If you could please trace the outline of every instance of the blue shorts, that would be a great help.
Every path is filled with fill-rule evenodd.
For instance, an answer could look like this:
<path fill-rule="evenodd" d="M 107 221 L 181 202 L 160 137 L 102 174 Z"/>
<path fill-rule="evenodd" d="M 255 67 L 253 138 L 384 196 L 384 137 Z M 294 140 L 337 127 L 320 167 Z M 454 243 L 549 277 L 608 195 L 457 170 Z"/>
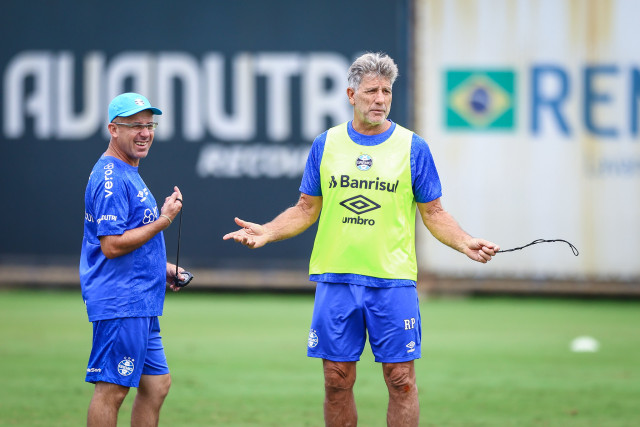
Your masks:
<path fill-rule="evenodd" d="M 368 331 L 370 344 L 376 362 L 395 363 L 413 360 L 421 357 L 421 324 L 417 291 L 415 286 L 380 288 L 357 285 L 327 283 L 319 282 L 317 285 L 313 316 L 309 335 L 307 356 L 327 359 L 333 361 L 358 361 L 363 351 Z"/>
<path fill-rule="evenodd" d="M 99 382 L 106 382 L 129 387 L 138 387 L 141 375 L 159 375 L 168 374 L 169 370 L 161 339 L 158 317 L 142 317 L 138 318 L 120 318 L 93 322 L 93 343 L 85 380 L 92 383 Z"/>

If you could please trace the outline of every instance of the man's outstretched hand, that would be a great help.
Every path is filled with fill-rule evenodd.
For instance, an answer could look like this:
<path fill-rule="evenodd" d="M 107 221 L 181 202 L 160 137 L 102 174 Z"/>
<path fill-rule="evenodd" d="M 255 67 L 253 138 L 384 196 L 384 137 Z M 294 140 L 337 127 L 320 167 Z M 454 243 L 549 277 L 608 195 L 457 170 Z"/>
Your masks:
<path fill-rule="evenodd" d="M 241 229 L 227 234 L 223 236 L 223 240 L 228 240 L 232 239 L 252 249 L 258 248 L 263 246 L 269 242 L 268 233 L 264 226 L 254 223 L 246 221 L 236 217 L 235 221 L 238 226 L 242 227 Z"/>

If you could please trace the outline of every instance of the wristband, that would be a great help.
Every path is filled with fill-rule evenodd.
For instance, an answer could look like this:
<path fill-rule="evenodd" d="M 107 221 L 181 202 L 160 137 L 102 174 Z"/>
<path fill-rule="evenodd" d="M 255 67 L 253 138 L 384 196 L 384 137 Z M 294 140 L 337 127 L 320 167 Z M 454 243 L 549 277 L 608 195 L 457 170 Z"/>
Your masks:
<path fill-rule="evenodd" d="M 160 217 L 163 217 L 168 220 L 170 225 L 172 224 L 172 221 L 167 215 L 161 214 Z"/>

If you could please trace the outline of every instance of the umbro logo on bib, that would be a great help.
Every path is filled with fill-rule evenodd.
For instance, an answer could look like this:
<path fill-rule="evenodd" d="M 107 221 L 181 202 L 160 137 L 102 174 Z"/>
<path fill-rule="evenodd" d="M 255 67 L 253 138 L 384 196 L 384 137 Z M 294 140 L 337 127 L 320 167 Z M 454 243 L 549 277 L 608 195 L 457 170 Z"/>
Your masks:
<path fill-rule="evenodd" d="M 364 213 L 372 211 L 381 207 L 382 206 L 367 197 L 360 195 L 343 200 L 343 201 L 339 204 L 358 215 L 364 214 Z"/>

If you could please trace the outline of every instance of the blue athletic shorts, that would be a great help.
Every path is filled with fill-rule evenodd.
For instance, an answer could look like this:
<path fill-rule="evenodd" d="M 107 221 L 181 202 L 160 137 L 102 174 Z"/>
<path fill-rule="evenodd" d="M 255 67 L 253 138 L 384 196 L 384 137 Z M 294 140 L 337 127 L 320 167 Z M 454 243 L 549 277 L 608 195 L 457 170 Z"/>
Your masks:
<path fill-rule="evenodd" d="M 395 363 L 413 360 L 421 357 L 421 324 L 417 291 L 415 286 L 380 288 L 357 285 L 317 282 L 314 309 L 308 343 L 307 356 L 336 361 L 358 361 L 363 351 L 368 332 L 370 345 L 376 362 Z"/>
<path fill-rule="evenodd" d="M 168 374 L 169 370 L 162 343 L 158 317 L 140 317 L 138 318 L 120 318 L 93 322 L 93 344 L 87 369 L 86 381 L 91 383 L 104 382 L 117 384 L 128 387 L 138 387 L 141 375 L 159 375 Z"/>

